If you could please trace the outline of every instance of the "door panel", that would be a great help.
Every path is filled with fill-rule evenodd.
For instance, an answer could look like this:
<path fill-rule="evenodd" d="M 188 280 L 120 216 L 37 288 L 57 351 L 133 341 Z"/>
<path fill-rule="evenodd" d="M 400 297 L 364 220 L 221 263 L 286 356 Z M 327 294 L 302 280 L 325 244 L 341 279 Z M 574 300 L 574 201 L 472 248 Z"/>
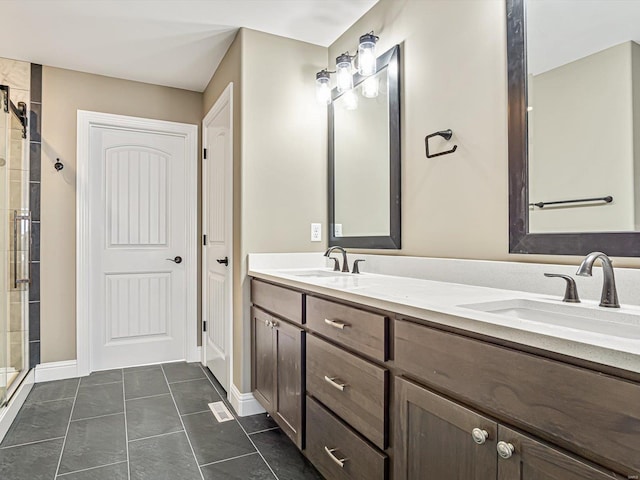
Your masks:
<path fill-rule="evenodd" d="M 485 480 L 497 477 L 497 458 L 496 449 L 497 427 L 496 423 L 482 416 L 403 378 L 397 378 L 395 383 L 396 391 L 396 410 L 395 443 L 397 450 L 395 461 L 395 480 L 440 480 L 444 479 Z M 487 437 L 483 444 L 474 443 L 472 434 L 474 427 L 486 431 Z"/>
<path fill-rule="evenodd" d="M 230 387 L 230 357 L 232 322 L 231 315 L 232 289 L 231 285 L 232 273 L 232 239 L 231 235 L 232 215 L 232 153 L 231 110 L 230 99 L 223 96 L 213 108 L 214 116 L 205 118 L 203 143 L 207 153 L 207 159 L 203 161 L 203 232 L 207 239 L 203 248 L 203 314 L 207 322 L 207 331 L 203 338 L 205 363 L 223 387 L 228 391 Z M 226 258 L 228 263 L 217 262 Z"/>
<path fill-rule="evenodd" d="M 185 138 L 161 133 L 93 126 L 90 133 L 90 176 L 91 204 L 90 231 L 92 284 L 90 306 L 92 371 L 140 364 L 181 360 L 186 358 L 186 285 L 185 262 L 194 260 L 187 258 L 185 168 Z M 184 262 L 173 262 L 176 256 L 184 257 Z"/>
<path fill-rule="evenodd" d="M 500 425 L 499 430 L 499 440 L 511 444 L 514 448 L 512 456 L 506 459 L 500 458 L 498 463 L 499 469 L 498 480 L 603 480 L 633 478 L 632 473 L 627 477 L 617 476 L 613 473 L 603 471 L 584 462 L 526 436 Z"/>
<path fill-rule="evenodd" d="M 284 422 L 283 429 L 300 448 L 301 446 L 302 408 L 303 391 L 302 384 L 302 353 L 304 332 L 300 329 L 279 320 L 274 320 L 276 363 L 276 398 L 277 404 L 275 414 Z"/>

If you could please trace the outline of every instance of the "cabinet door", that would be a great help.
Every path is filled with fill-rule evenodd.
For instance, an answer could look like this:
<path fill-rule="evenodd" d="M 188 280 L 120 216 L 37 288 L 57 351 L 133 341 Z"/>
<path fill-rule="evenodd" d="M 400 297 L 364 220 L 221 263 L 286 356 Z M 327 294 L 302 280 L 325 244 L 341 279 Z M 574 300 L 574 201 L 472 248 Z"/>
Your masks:
<path fill-rule="evenodd" d="M 252 307 L 252 360 L 253 364 L 252 373 L 252 379 L 254 395 L 259 402 L 269 413 L 273 415 L 275 404 L 275 390 L 276 380 L 275 363 L 274 340 L 274 330 L 272 326 L 273 317 L 258 309 Z"/>
<path fill-rule="evenodd" d="M 284 431 L 294 442 L 298 447 L 302 449 L 302 422 L 303 400 L 303 365 L 304 331 L 286 322 L 274 319 L 274 340 L 276 372 L 276 382 L 275 407 L 272 415 Z"/>
<path fill-rule="evenodd" d="M 495 479 L 497 475 L 497 424 L 476 413 L 403 378 L 395 377 L 395 425 L 394 430 L 396 453 L 394 460 L 394 480 L 486 480 Z M 474 428 L 476 433 L 477 443 L 472 435 Z"/>
<path fill-rule="evenodd" d="M 601 470 L 526 436 L 500 425 L 499 430 L 500 452 L 509 458 L 499 458 L 498 465 L 498 480 L 606 480 L 627 478 L 618 476 L 612 473 Z M 633 478 L 632 474 L 628 478 Z"/>

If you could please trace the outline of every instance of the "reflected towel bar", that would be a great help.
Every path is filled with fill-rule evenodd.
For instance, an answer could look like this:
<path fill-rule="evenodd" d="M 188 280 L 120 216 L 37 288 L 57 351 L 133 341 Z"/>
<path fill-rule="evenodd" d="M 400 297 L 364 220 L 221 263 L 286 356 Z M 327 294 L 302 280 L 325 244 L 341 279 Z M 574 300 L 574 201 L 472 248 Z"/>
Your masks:
<path fill-rule="evenodd" d="M 548 205 L 568 204 L 573 203 L 591 202 L 602 201 L 606 203 L 610 203 L 614 200 L 612 196 L 607 196 L 603 197 L 589 198 L 583 199 L 565 200 L 559 201 L 545 202 L 529 203 L 529 206 L 534 206 L 539 208 L 543 208 Z"/>

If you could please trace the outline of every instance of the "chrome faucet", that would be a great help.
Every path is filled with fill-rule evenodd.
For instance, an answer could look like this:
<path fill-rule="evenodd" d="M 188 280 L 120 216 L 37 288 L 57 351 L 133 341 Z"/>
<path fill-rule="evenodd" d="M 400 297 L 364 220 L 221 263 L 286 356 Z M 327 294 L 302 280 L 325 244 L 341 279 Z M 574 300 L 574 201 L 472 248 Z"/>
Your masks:
<path fill-rule="evenodd" d="M 345 249 L 343 247 L 339 246 L 333 246 L 326 250 L 324 254 L 325 257 L 330 257 L 330 255 L 334 250 L 338 250 L 341 251 L 343 257 L 343 261 L 342 272 L 349 273 L 349 268 L 347 260 L 347 253 Z M 336 263 L 336 268 L 334 268 L 337 272 L 338 268 Z"/>
<path fill-rule="evenodd" d="M 600 303 L 600 307 L 618 308 L 620 307 L 617 296 L 617 292 L 615 282 L 613 266 L 609 257 L 605 254 L 601 252 L 592 252 L 586 256 L 577 270 L 576 275 L 583 276 L 592 276 L 592 270 L 594 262 L 598 259 L 600 259 L 603 267 L 603 286 Z"/>

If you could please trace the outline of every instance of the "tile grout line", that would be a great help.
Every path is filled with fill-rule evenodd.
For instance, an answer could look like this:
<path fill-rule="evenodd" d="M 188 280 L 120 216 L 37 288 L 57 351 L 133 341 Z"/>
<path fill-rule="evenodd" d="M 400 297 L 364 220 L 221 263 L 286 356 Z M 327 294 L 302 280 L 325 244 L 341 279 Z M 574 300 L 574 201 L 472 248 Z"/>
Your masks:
<path fill-rule="evenodd" d="M 73 397 L 66 397 L 57 399 L 52 400 L 36 401 L 28 402 L 30 403 L 25 402 L 24 404 L 25 406 L 32 405 L 47 403 L 48 403 L 65 400 L 69 400 L 75 398 Z"/>
<path fill-rule="evenodd" d="M 271 466 L 263 455 L 257 447 L 255 443 L 251 438 L 237 418 L 234 414 L 234 419 L 238 424 L 249 440 L 269 469 L 274 476 L 275 480 L 280 480 Z M 211 380 L 206 374 L 201 364 L 200 367 L 211 385 L 221 398 L 224 398 L 220 393 L 215 385 Z"/>
<path fill-rule="evenodd" d="M 83 384 L 81 380 L 80 384 L 83 385 L 84 385 L 85 388 L 98 386 L 109 385 L 120 383 L 123 383 L 123 379 L 119 381 L 108 382 L 93 384 Z"/>
<path fill-rule="evenodd" d="M 73 474 L 89 471 L 94 470 L 100 468 L 116 465 L 118 465 L 122 463 L 125 463 L 125 461 L 119 461 L 121 462 L 116 462 L 103 465 L 101 465 L 84 469 L 78 470 L 57 475 L 56 478 L 62 477 Z"/>
<path fill-rule="evenodd" d="M 150 439 L 160 437 L 171 435 L 183 432 L 186 434 L 186 430 L 179 430 L 177 431 L 171 432 L 155 435 L 139 438 L 130 440 L 127 442 L 132 443 Z"/>
<path fill-rule="evenodd" d="M 246 434 L 249 436 L 262 433 L 280 429 L 281 428 L 277 426 L 275 427 L 274 427 L 257 431 L 249 433 Z"/>
<path fill-rule="evenodd" d="M 72 423 L 80 421 L 96 419 L 111 416 L 120 415 L 124 414 L 124 411 L 120 412 L 117 412 L 109 414 L 100 415 L 91 417 L 72 419 L 71 422 Z"/>
<path fill-rule="evenodd" d="M 168 393 L 165 393 L 140 397 L 131 398 L 127 399 L 125 397 L 125 402 L 153 398 L 168 395 L 170 395 L 170 392 L 166 392 Z"/>
<path fill-rule="evenodd" d="M 4 447 L 0 447 L 0 450 L 10 449 L 10 448 L 26 446 L 33 445 L 40 443 L 56 440 L 62 439 L 66 437 L 54 437 L 46 439 L 31 442 L 21 443 L 23 444 L 9 445 Z"/>
<path fill-rule="evenodd" d="M 168 385 L 170 385 L 178 383 L 183 383 L 196 381 L 201 380 L 207 379 L 205 377 L 201 377 L 199 378 L 189 379 L 185 380 L 181 380 L 170 382 L 167 381 Z"/>
<path fill-rule="evenodd" d="M 204 411 L 193 412 L 185 414 L 180 414 L 181 417 L 193 415 L 205 413 L 211 413 L 211 410 L 202 410 Z"/>
<path fill-rule="evenodd" d="M 69 415 L 69 419 L 68 424 L 66 429 L 62 446 L 54 478 L 58 476 L 65 447 L 68 434 L 71 424 L 71 420 L 75 406 L 80 385 L 80 379 L 77 386 L 71 410 Z"/>
<path fill-rule="evenodd" d="M 131 475 L 130 470 L 131 472 L 130 464 L 129 451 L 128 430 L 128 426 L 126 412 L 126 403 L 125 390 L 124 373 L 124 369 L 121 369 L 122 377 L 122 385 L 123 401 L 124 419 L 125 441 L 126 448 L 127 476 L 128 480 L 130 480 Z"/>
<path fill-rule="evenodd" d="M 246 454 L 236 456 L 225 459 L 207 463 L 202 465 L 199 466 L 201 467 L 205 467 L 225 462 L 242 458 L 253 455 L 255 455 L 259 452 L 255 451 L 257 452 L 253 452 Z"/>
<path fill-rule="evenodd" d="M 202 480 L 205 480 L 201 469 L 199 465 L 198 466 L 198 461 L 190 439 L 182 418 L 173 394 L 172 392 L 162 364 L 161 363 L 160 367 L 170 392 L 172 400 L 176 409 L 179 418 L 185 433 L 185 436 L 192 452 L 192 454 L 196 464 Z"/>

